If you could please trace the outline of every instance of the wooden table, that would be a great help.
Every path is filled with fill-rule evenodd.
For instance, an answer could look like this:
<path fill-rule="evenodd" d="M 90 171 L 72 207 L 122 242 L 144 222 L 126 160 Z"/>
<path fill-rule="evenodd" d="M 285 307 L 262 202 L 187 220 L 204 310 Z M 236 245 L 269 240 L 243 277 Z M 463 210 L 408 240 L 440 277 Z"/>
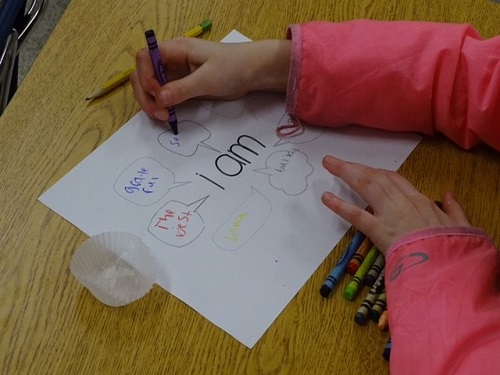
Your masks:
<path fill-rule="evenodd" d="M 111 308 L 100 303 L 69 274 L 69 263 L 74 250 L 87 238 L 84 234 L 37 201 L 38 197 L 116 131 L 139 110 L 128 83 L 109 96 L 90 105 L 83 99 L 103 81 L 133 63 L 135 52 L 144 45 L 144 29 L 154 28 L 161 39 L 177 36 L 205 18 L 211 18 L 215 27 L 202 38 L 218 41 L 234 28 L 253 39 L 284 37 L 287 24 L 319 19 L 338 21 L 360 18 L 391 20 L 405 19 L 472 23 L 486 38 L 500 33 L 500 5 L 486 0 L 432 0 L 399 2 L 394 0 L 295 0 L 291 1 L 251 0 L 101 1 L 73 0 L 0 121 L 1 187 L 0 294 L 0 373 L 5 374 L 192 374 L 205 373 L 228 374 L 382 374 L 388 372 L 388 365 L 381 356 L 388 334 L 380 332 L 373 323 L 361 328 L 352 321 L 362 297 L 349 304 L 337 293 L 326 301 L 317 292 L 348 241 L 346 237 L 309 280 L 253 349 L 249 350 L 187 306 L 158 287 L 141 300 L 122 308 Z M 440 136 L 423 140 L 399 171 L 432 198 L 439 199 L 445 189 L 453 190 L 474 224 L 486 230 L 500 243 L 500 155 L 483 146 L 466 153 Z"/>

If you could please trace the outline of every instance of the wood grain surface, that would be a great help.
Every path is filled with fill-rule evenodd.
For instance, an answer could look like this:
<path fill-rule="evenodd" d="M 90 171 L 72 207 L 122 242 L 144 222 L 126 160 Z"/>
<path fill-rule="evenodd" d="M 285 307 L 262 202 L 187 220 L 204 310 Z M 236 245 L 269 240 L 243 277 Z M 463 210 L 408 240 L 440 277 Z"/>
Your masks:
<path fill-rule="evenodd" d="M 338 292 L 328 299 L 320 297 L 319 288 L 348 242 L 350 232 L 317 270 L 253 349 L 248 349 L 158 286 L 141 300 L 122 308 L 107 307 L 95 299 L 68 273 L 72 253 L 87 238 L 84 234 L 40 203 L 37 198 L 115 132 L 139 110 L 128 83 L 111 94 L 90 104 L 83 100 L 105 80 L 133 64 L 136 51 L 145 45 L 144 30 L 154 28 L 159 39 L 167 39 L 181 34 L 204 19 L 210 18 L 215 26 L 201 38 L 218 41 L 234 28 L 253 39 L 283 38 L 288 24 L 316 20 L 342 21 L 359 18 L 386 20 L 417 20 L 472 23 L 486 38 L 500 33 L 500 5 L 486 0 L 408 0 L 403 2 L 394 0 L 296 0 L 284 1 L 262 0 L 142 0 L 100 0 L 73 0 L 6 111 L 0 118 L 1 191 L 0 286 L 0 374 L 388 374 L 389 366 L 381 356 L 388 334 L 380 332 L 372 322 L 363 328 L 352 320 L 363 296 L 347 303 Z M 459 149 L 443 137 L 425 138 L 399 171 L 426 194 L 438 200 L 446 189 L 452 190 L 463 205 L 473 224 L 488 231 L 498 245 L 500 241 L 500 155 L 483 146 L 468 152 Z M 98 181 L 81 181 L 90 185 Z"/>

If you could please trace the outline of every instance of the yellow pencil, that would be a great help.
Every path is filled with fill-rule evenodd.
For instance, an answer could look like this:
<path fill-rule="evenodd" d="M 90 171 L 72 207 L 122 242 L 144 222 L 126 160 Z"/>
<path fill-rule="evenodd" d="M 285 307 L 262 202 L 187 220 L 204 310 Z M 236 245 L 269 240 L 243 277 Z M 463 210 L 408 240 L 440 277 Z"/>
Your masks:
<path fill-rule="evenodd" d="M 118 86 L 125 82 L 129 80 L 130 76 L 135 70 L 136 66 L 134 65 L 126 70 L 121 72 L 115 76 L 108 80 L 103 83 L 100 88 L 95 91 L 85 99 L 88 100 L 93 100 L 102 96 L 106 94 Z M 204 32 L 212 27 L 212 23 L 210 20 L 206 20 L 201 23 L 195 27 L 184 33 L 183 36 L 188 37 L 195 37 L 200 35 Z"/>
<path fill-rule="evenodd" d="M 109 92 L 129 79 L 130 75 L 135 71 L 136 67 L 134 66 L 126 70 L 119 73 L 119 74 L 104 82 L 100 88 L 93 92 L 90 96 L 85 99 L 87 100 L 92 100 L 102 96 Z"/>
<path fill-rule="evenodd" d="M 209 20 L 205 20 L 200 24 L 188 31 L 183 34 L 184 37 L 195 37 L 200 35 L 204 32 L 208 30 L 212 27 L 212 22 Z"/>

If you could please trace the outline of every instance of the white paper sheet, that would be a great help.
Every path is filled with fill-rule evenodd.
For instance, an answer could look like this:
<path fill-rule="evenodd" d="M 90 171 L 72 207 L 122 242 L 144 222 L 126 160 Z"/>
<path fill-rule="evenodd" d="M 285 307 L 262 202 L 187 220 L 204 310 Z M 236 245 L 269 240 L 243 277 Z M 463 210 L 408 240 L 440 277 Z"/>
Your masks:
<path fill-rule="evenodd" d="M 248 347 L 254 345 L 347 231 L 349 225 L 331 213 L 320 202 L 320 193 L 329 190 L 363 207 L 364 203 L 350 188 L 327 173 L 320 164 L 325 154 L 396 171 L 421 138 L 411 134 L 397 134 L 352 127 L 335 130 L 307 126 L 303 135 L 279 140 L 275 131 L 278 124 L 288 121 L 283 95 L 258 93 L 233 102 L 192 101 L 176 107 L 179 124 L 179 135 L 175 137 L 167 126 L 154 122 L 141 112 L 124 125 L 121 129 L 39 198 L 42 202 L 90 236 L 107 231 L 119 230 L 138 234 L 151 247 L 160 270 L 157 283 Z M 225 41 L 241 41 L 242 35 L 233 31 Z"/>

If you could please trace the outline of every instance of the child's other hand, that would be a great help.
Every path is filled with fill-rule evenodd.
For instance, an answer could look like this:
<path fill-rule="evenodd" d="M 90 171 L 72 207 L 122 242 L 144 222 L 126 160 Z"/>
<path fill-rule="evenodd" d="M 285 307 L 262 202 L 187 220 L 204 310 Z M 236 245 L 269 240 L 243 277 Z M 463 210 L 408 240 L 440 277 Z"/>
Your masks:
<path fill-rule="evenodd" d="M 347 162 L 327 155 L 323 160 L 323 166 L 332 174 L 342 179 L 358 193 L 372 209 L 373 214 L 346 202 L 328 191 L 322 195 L 322 202 L 333 211 L 369 237 L 383 253 L 397 240 L 404 235 L 416 231 L 431 228 L 457 226 L 470 226 L 468 219 L 460 206 L 450 192 L 445 193 L 442 204 L 442 210 L 431 200 L 422 194 L 410 183 L 396 172 L 373 168 L 360 164 Z"/>

